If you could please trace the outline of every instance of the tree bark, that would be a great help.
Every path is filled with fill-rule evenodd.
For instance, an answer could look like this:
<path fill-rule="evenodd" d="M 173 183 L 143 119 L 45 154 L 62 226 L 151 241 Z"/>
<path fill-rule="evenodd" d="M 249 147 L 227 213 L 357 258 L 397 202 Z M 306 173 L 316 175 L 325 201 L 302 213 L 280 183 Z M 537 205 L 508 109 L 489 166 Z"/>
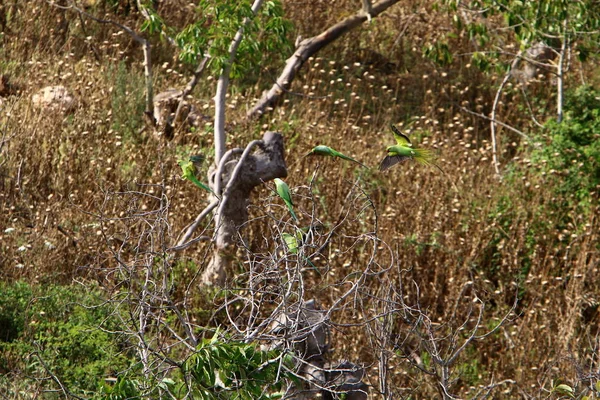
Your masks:
<path fill-rule="evenodd" d="M 369 19 L 377 16 L 399 1 L 400 0 L 383 0 L 372 5 L 370 13 L 367 13 L 364 9 L 338 23 L 316 36 L 301 41 L 293 55 L 288 59 L 282 72 L 270 90 L 266 92 L 253 108 L 247 114 L 247 118 L 254 118 L 262 115 L 267 107 L 273 106 L 284 92 L 288 91 L 295 76 L 306 60 L 323 48 L 337 39 L 347 32 L 353 29 Z"/>
<path fill-rule="evenodd" d="M 227 161 L 222 167 L 220 173 L 214 170 L 210 172 L 212 189 L 219 195 L 221 185 L 218 180 L 224 183 L 225 188 L 222 193 L 221 203 L 216 215 L 215 251 L 211 260 L 201 279 L 202 283 L 206 285 L 220 285 L 224 283 L 228 271 L 235 256 L 235 246 L 238 230 L 248 219 L 247 207 L 250 195 L 253 188 L 275 178 L 283 178 L 287 176 L 287 168 L 284 157 L 284 145 L 283 136 L 276 132 L 266 132 L 261 140 L 253 141 L 246 149 L 240 158 Z"/>
<path fill-rule="evenodd" d="M 221 72 L 217 84 L 216 94 L 214 99 L 215 105 L 214 137 L 215 155 L 215 164 L 218 165 L 221 158 L 225 152 L 225 111 L 226 95 L 229 83 L 229 77 L 232 66 L 235 61 L 237 50 L 243 38 L 244 30 L 250 19 L 246 18 L 241 26 L 238 30 L 229 48 L 229 58 L 227 63 Z M 256 15 L 264 0 L 255 0 L 251 8 L 252 12 Z"/>

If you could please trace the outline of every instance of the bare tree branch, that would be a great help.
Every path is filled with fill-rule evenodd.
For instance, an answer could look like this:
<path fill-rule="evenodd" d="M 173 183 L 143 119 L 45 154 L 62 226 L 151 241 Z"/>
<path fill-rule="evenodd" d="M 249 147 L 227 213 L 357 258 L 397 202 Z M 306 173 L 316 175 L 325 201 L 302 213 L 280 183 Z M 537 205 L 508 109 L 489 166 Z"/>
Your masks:
<path fill-rule="evenodd" d="M 254 118 L 263 114 L 267 107 L 273 106 L 284 92 L 288 91 L 297 73 L 308 58 L 346 33 L 368 20 L 377 16 L 399 1 L 400 0 L 383 0 L 372 5 L 370 14 L 363 9 L 331 27 L 320 34 L 316 36 L 302 40 L 294 53 L 286 62 L 284 69 L 270 90 L 263 95 L 263 96 L 247 114 L 247 118 Z"/>
<path fill-rule="evenodd" d="M 247 17 L 241 26 L 238 30 L 229 48 L 229 59 L 226 65 L 221 72 L 217 84 L 217 91 L 214 99 L 215 103 L 214 141 L 215 149 L 215 164 L 218 164 L 225 151 L 225 105 L 226 95 L 229 83 L 229 77 L 232 65 L 235 61 L 237 50 L 243 38 L 244 31 L 246 26 L 251 20 Z M 255 0 L 251 8 L 252 11 L 255 15 L 261 6 L 264 0 Z"/>
<path fill-rule="evenodd" d="M 132 29 L 127 26 L 112 20 L 102 19 L 95 16 L 76 6 L 75 2 L 71 1 L 69 6 L 61 6 L 50 0 L 46 0 L 49 4 L 55 7 L 68 10 L 71 9 L 86 17 L 91 19 L 96 22 L 103 24 L 110 24 L 122 30 L 131 36 L 132 39 L 141 45 L 144 57 L 144 71 L 146 91 L 145 114 L 153 120 L 154 116 L 153 107 L 154 109 L 153 98 L 152 65 L 151 56 L 151 46 L 150 41 L 144 38 L 138 34 Z"/>

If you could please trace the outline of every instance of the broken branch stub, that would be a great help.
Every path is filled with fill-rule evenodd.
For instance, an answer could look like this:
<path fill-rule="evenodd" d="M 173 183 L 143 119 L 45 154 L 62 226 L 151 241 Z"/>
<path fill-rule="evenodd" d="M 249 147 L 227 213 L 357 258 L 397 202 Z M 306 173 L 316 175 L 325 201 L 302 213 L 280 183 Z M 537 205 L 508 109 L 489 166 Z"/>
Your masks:
<path fill-rule="evenodd" d="M 270 328 L 270 334 L 278 338 L 274 340 L 270 347 L 285 351 L 292 350 L 299 359 L 297 372 L 303 379 L 303 383 L 296 384 L 287 394 L 288 398 L 296 400 L 314 399 L 319 392 L 321 399 L 336 399 L 342 397 L 351 400 L 367 400 L 369 387 L 363 381 L 365 373 L 363 366 L 344 360 L 333 363 L 327 363 L 325 359 L 329 357 L 330 339 L 329 312 L 320 309 L 313 298 L 301 303 L 292 304 L 278 314 Z"/>
<path fill-rule="evenodd" d="M 218 191 L 217 186 L 225 187 L 221 194 L 221 202 L 216 217 L 215 252 L 201 280 L 205 284 L 222 284 L 226 278 L 225 274 L 236 250 L 233 248 L 239 227 L 246 223 L 248 218 L 247 207 L 252 189 L 270 180 L 287 177 L 287 168 L 284 156 L 284 142 L 281 133 L 268 131 L 264 134 L 262 140 L 254 141 L 250 143 L 239 159 L 233 159 L 225 163 L 220 169 L 220 180 L 223 185 L 217 185 L 216 179 L 219 169 L 213 168 L 209 173 L 212 189 Z"/>

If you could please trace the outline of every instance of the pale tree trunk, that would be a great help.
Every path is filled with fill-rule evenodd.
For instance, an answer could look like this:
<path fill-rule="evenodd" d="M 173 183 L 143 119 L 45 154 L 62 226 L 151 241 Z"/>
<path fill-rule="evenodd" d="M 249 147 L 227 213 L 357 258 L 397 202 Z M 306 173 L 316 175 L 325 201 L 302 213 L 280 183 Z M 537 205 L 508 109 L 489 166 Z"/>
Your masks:
<path fill-rule="evenodd" d="M 262 115 L 267 107 L 273 106 L 284 92 L 288 91 L 295 76 L 306 60 L 323 48 L 336 40 L 344 34 L 358 26 L 364 22 L 379 15 L 393 5 L 399 2 L 399 0 L 383 0 L 371 5 L 369 13 L 369 6 L 362 9 L 355 14 L 338 23 L 316 36 L 301 41 L 293 55 L 288 59 L 282 72 L 270 90 L 266 92 L 253 108 L 247 114 L 248 118 L 253 118 Z"/>
<path fill-rule="evenodd" d="M 559 55 L 558 63 L 557 68 L 557 120 L 560 124 L 563 119 L 564 86 L 564 78 L 565 58 L 568 47 L 568 36 L 567 32 L 568 26 L 568 22 L 565 18 L 563 25 L 564 32 L 563 33 L 562 43 Z"/>
<path fill-rule="evenodd" d="M 145 113 L 149 118 L 154 119 L 153 111 L 154 107 L 153 100 L 153 89 L 152 72 L 151 49 L 151 45 L 149 41 L 145 40 L 143 41 L 142 46 L 144 57 L 144 72 L 146 88 L 146 100 Z"/>
<path fill-rule="evenodd" d="M 229 48 L 229 58 L 227 64 L 223 69 L 218 80 L 216 94 L 214 99 L 215 103 L 214 139 L 215 147 L 215 165 L 219 164 L 221 158 L 225 152 L 225 109 L 226 95 L 229 83 L 229 77 L 232 65 L 235 60 L 237 50 L 242 40 L 245 27 L 250 20 L 247 18 L 237 32 Z M 264 0 L 255 0 L 251 8 L 253 13 L 256 14 Z"/>

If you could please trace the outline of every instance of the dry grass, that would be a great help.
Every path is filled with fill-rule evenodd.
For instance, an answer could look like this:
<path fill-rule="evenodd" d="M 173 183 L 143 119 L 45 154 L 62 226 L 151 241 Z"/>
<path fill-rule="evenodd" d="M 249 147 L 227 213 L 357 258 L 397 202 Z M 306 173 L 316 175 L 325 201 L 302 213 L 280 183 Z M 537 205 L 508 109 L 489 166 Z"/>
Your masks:
<path fill-rule="evenodd" d="M 554 208 L 552 184 L 522 157 L 520 139 L 506 130 L 499 133 L 502 164 L 514 173 L 502 181 L 494 176 L 488 123 L 458 110 L 459 103 L 486 114 L 498 79 L 486 78 L 462 62 L 440 71 L 411 51 L 432 21 L 414 18 L 400 7 L 366 30 L 354 33 L 307 64 L 292 89 L 306 96 L 287 96 L 279 108 L 254 125 L 243 120 L 243 113 L 260 91 L 249 89 L 229 98 L 230 146 L 243 146 L 264 130 L 279 130 L 285 135 L 290 169 L 287 181 L 294 190 L 302 223 L 317 219 L 330 227 L 344 220 L 321 263 L 323 274 L 306 273 L 307 290 L 325 309 L 335 302 L 343 285 L 375 253 L 377 266 L 388 271 L 365 279 L 360 306 L 346 305 L 333 314 L 333 356 L 363 361 L 369 368 L 369 382 L 377 387 L 378 350 L 376 327 L 383 300 L 417 305 L 428 313 L 442 347 L 449 346 L 455 331 L 462 340 L 475 322 L 469 311 L 475 297 L 485 304 L 484 327 L 493 328 L 508 312 L 510 321 L 491 336 L 473 343 L 456 361 L 454 392 L 468 398 L 479 386 L 507 378 L 517 381 L 494 392 L 494 398 L 542 396 L 552 380 L 561 379 L 583 386 L 598 367 L 598 249 L 600 226 L 598 205 L 590 215 L 565 215 Z M 169 234 L 174 238 L 206 204 L 204 194 L 180 179 L 176 157 L 212 146 L 211 132 L 180 133 L 169 144 L 140 129 L 143 123 L 137 110 L 142 102 L 141 53 L 124 38 L 96 25 L 86 27 L 103 40 L 81 41 L 81 28 L 71 21 L 72 34 L 42 33 L 54 18 L 68 18 L 42 4 L 46 19 L 33 18 L 34 8 L 22 15 L 24 41 L 2 50 L 9 62 L 0 65 L 23 89 L 4 106 L 0 122 L 5 141 L 0 153 L 0 277 L 4 280 L 23 279 L 39 283 L 77 279 L 111 279 L 109 272 L 115 265 L 109 254 L 142 228 L 125 218 L 130 211 L 154 210 L 161 189 L 169 200 Z M 391 322 L 395 352 L 390 352 L 391 379 L 399 397 L 432 398 L 439 392 L 433 380 L 410 365 L 401 352 L 420 343 L 408 343 L 412 326 L 397 316 Z M 408 124 L 410 117 L 414 122 L 407 131 L 424 146 L 434 149 L 444 173 L 408 163 L 383 174 L 375 171 L 383 150 L 393 139 L 387 127 L 390 123 Z M 241 232 L 253 254 L 274 254 L 273 217 L 287 215 L 267 188 L 255 192 L 249 225 Z M 81 102 L 73 114 L 45 113 L 32 108 L 30 97 L 39 87 L 59 83 L 73 90 Z M 327 144 L 374 167 L 366 171 L 336 160 L 301 157 L 315 144 Z M 154 69 L 160 89 L 184 84 L 188 70 L 173 63 Z M 179 259 L 195 262 L 193 269 L 179 271 L 183 280 L 191 279 L 206 261 L 207 244 L 188 249 Z M 503 119 L 527 130 L 530 121 L 507 101 L 500 111 Z M 209 82 L 194 94 L 196 103 L 209 115 L 213 110 Z M 543 82 L 532 85 L 536 96 L 550 96 Z M 410 28 L 398 40 L 396 24 L 410 22 Z M 307 7 L 287 4 L 293 15 L 302 16 Z M 270 77 L 262 74 L 257 87 L 270 85 Z M 299 30 L 311 35 L 310 27 L 298 26 Z M 142 192 L 142 198 L 125 193 Z M 331 22 L 324 18 L 315 27 Z M 519 305 L 510 311 L 516 296 Z M 120 68 L 114 60 L 125 60 Z"/>

